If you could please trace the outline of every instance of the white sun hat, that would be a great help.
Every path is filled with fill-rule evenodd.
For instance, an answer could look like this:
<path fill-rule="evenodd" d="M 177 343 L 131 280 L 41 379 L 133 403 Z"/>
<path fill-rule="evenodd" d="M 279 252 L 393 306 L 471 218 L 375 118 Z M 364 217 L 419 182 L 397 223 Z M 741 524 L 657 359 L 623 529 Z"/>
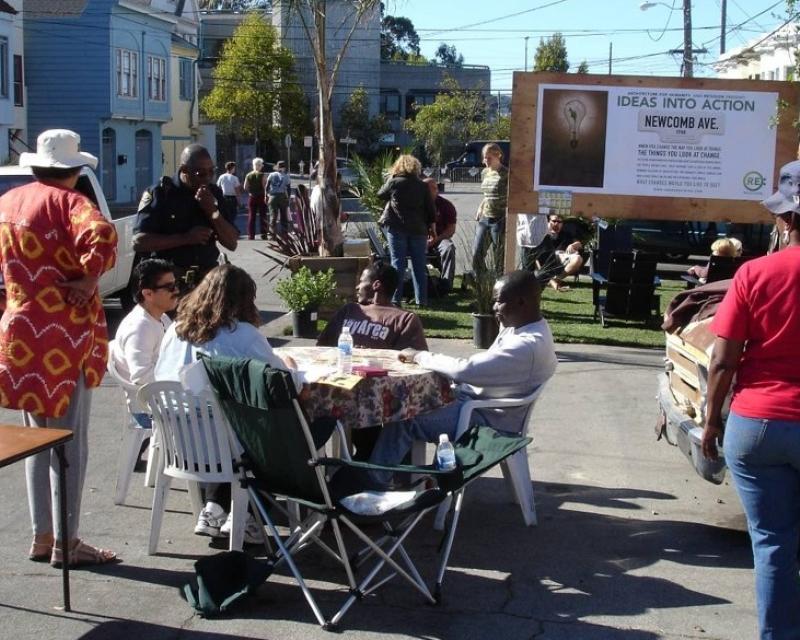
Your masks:
<path fill-rule="evenodd" d="M 778 190 L 772 195 L 761 202 L 769 211 L 775 215 L 780 215 L 794 211 L 800 211 L 800 160 L 796 160 L 783 165 L 780 170 Z"/>
<path fill-rule="evenodd" d="M 37 149 L 36 153 L 25 152 L 20 155 L 19 167 L 61 168 L 68 169 L 87 165 L 95 169 L 99 161 L 93 154 L 79 151 L 80 137 L 76 132 L 64 129 L 51 129 L 43 132 L 37 137 Z"/>

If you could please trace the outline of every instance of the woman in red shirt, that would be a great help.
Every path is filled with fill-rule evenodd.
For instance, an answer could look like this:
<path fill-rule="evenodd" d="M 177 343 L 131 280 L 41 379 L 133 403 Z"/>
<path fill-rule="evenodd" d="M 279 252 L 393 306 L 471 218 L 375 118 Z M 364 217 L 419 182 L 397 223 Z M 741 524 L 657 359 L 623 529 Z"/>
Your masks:
<path fill-rule="evenodd" d="M 800 184 L 800 160 L 781 168 L 781 192 L 792 190 L 785 198 L 771 198 L 764 203 L 777 217 L 777 223 L 788 240 L 788 246 L 779 252 L 748 262 L 739 269 L 710 327 L 717 335 L 709 369 L 707 413 L 702 443 L 704 456 L 714 459 L 718 456 L 717 443 L 722 434 L 722 406 L 735 374 L 736 382 L 725 430 L 724 455 L 746 515 L 753 549 L 760 634 L 762 640 L 800 638 L 800 581 L 798 577 L 798 542 L 800 538 L 800 214 L 794 198 Z"/>

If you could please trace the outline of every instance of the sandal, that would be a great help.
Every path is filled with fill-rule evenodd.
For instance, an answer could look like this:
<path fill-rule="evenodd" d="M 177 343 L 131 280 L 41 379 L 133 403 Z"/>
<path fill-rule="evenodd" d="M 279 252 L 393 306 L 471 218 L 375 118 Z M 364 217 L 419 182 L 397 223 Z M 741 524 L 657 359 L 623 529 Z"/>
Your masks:
<path fill-rule="evenodd" d="M 52 533 L 47 534 L 40 534 L 34 535 L 29 552 L 29 560 L 36 562 L 46 562 L 50 560 L 54 544 L 54 538 Z"/>
<path fill-rule="evenodd" d="M 85 566 L 99 565 L 113 563 L 119 561 L 116 554 L 112 551 L 92 546 L 85 543 L 81 539 L 77 539 L 72 543 L 69 553 L 69 564 L 70 568 L 75 568 Z M 54 545 L 50 562 L 50 565 L 56 568 L 60 568 L 62 564 L 63 558 L 62 550 Z"/>

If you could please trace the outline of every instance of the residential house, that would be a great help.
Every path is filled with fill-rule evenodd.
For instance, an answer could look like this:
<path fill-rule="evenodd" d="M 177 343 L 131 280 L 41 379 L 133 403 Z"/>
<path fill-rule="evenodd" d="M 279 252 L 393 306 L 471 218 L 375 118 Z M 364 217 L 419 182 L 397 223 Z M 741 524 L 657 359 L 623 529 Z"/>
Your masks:
<path fill-rule="evenodd" d="M 116 204 L 129 204 L 137 202 L 143 190 L 162 174 L 162 126 L 172 119 L 171 87 L 173 34 L 181 36 L 181 28 L 188 28 L 180 16 L 187 0 L 26 0 L 25 52 L 27 61 L 28 115 L 29 140 L 47 128 L 62 127 L 73 129 L 81 135 L 83 149 L 99 156 L 101 180 L 107 199 Z"/>
<path fill-rule="evenodd" d="M 796 26 L 792 23 L 784 26 L 771 34 L 758 36 L 742 46 L 728 51 L 717 59 L 713 66 L 720 78 L 731 79 L 777 80 L 790 81 L 795 78 L 796 52 L 800 46 L 800 35 Z"/>
<path fill-rule="evenodd" d="M 23 47 L 23 0 L 0 0 L 0 164 L 16 162 L 21 152 L 27 150 L 27 120 L 25 107 L 26 101 L 23 71 L 24 64 Z"/>
<path fill-rule="evenodd" d="M 177 17 L 176 32 L 172 34 L 171 49 L 169 94 L 171 106 L 171 120 L 163 124 L 161 130 L 163 166 L 161 171 L 165 175 L 175 175 L 179 166 L 179 157 L 184 147 L 195 142 L 206 143 L 199 125 L 199 115 L 198 98 L 199 78 L 196 70 L 199 56 L 199 14 L 196 0 L 185 0 Z"/>

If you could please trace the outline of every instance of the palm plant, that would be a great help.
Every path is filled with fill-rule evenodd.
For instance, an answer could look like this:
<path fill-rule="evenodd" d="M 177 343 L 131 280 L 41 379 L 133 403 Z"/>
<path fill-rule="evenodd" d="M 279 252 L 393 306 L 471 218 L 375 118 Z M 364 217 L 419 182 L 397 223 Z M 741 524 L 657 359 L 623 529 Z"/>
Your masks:
<path fill-rule="evenodd" d="M 388 176 L 392 165 L 396 158 L 396 154 L 389 149 L 380 154 L 371 162 L 355 154 L 350 162 L 350 166 L 354 172 L 356 177 L 350 187 L 351 192 L 358 198 L 363 208 L 369 212 L 377 222 L 383 211 L 385 202 L 376 196 Z"/>
<path fill-rule="evenodd" d="M 292 226 L 284 235 L 273 234 L 267 242 L 265 250 L 254 249 L 255 251 L 266 257 L 274 263 L 263 275 L 265 277 L 278 270 L 278 273 L 287 266 L 288 261 L 297 256 L 309 256 L 318 254 L 320 239 L 320 233 L 319 222 L 313 214 L 311 210 L 306 192 L 300 191 L 297 197 L 293 197 L 290 202 L 290 208 L 294 210 L 297 224 Z"/>

